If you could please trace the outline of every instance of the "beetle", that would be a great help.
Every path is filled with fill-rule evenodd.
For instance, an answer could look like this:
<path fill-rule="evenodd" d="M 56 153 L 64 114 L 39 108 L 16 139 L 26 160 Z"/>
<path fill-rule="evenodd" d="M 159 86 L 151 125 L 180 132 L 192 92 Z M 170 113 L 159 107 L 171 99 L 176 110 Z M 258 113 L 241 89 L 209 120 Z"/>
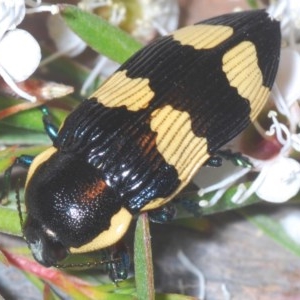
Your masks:
<path fill-rule="evenodd" d="M 25 187 L 25 201 L 27 216 L 23 228 L 23 234 L 36 260 L 47 267 L 55 265 L 70 253 L 82 253 L 94 251 L 115 244 L 124 236 L 134 216 L 142 212 L 159 208 L 167 203 L 186 186 L 193 176 L 221 147 L 247 127 L 257 116 L 268 99 L 277 71 L 280 54 L 280 23 L 263 10 L 257 10 L 223 15 L 180 29 L 169 35 L 159 38 L 135 54 L 116 71 L 90 98 L 83 101 L 66 119 L 57 134 L 50 125 L 48 131 L 53 140 L 53 145 L 30 161 Z"/>

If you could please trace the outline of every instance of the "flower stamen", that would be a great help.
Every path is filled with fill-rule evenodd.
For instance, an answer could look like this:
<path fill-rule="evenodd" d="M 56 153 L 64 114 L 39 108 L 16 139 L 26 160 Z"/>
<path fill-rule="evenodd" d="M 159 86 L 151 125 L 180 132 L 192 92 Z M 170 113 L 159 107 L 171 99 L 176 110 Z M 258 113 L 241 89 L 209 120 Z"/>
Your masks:
<path fill-rule="evenodd" d="M 279 143 L 283 146 L 280 153 L 284 153 L 291 148 L 291 134 L 287 126 L 282 123 L 279 122 L 277 118 L 277 112 L 276 112 L 272 110 L 268 113 L 268 117 L 272 119 L 273 124 L 270 127 L 268 131 L 266 131 L 266 135 L 273 136 L 271 135 L 276 135 L 276 137 Z"/>

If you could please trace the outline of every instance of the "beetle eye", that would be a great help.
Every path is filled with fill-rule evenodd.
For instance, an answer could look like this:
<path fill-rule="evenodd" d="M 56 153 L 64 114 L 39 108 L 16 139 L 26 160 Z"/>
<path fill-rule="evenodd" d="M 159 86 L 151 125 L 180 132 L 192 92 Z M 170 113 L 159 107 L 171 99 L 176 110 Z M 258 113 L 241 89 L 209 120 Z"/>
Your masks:
<path fill-rule="evenodd" d="M 58 241 L 53 240 L 45 235 L 43 236 L 37 237 L 37 239 L 33 241 L 28 241 L 29 246 L 32 252 L 35 259 L 41 264 L 47 267 L 54 266 L 60 261 L 64 259 L 68 255 L 68 251 L 67 250 L 63 245 L 63 244 Z"/>
<path fill-rule="evenodd" d="M 46 238 L 45 238 L 43 242 L 43 262 L 42 264 L 46 266 L 52 266 L 56 265 L 59 261 L 63 260 L 68 254 L 68 252 L 64 246 L 58 241 L 53 240 Z"/>
<path fill-rule="evenodd" d="M 54 232 L 44 228 L 37 223 L 39 222 L 29 217 L 28 218 L 24 226 L 24 235 L 29 246 L 35 259 L 41 264 L 47 267 L 53 266 L 63 259 L 68 255 L 68 251 L 64 245 L 58 240 Z"/>

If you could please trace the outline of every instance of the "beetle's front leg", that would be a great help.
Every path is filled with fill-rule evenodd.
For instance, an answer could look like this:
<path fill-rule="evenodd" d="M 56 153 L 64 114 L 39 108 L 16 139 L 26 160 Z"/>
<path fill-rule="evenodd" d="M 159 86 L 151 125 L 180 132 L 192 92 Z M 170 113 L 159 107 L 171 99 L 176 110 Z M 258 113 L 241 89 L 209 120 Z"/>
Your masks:
<path fill-rule="evenodd" d="M 108 249 L 109 253 L 109 257 L 111 261 L 107 264 L 106 268 L 108 272 L 110 278 L 113 282 L 117 284 L 120 281 L 125 280 L 128 276 L 130 268 L 131 261 L 130 256 L 128 249 L 126 245 L 123 241 L 119 241 L 114 245 L 109 247 Z"/>
<path fill-rule="evenodd" d="M 49 137 L 54 143 L 57 138 L 58 134 L 58 128 L 57 126 L 53 124 L 53 121 L 50 113 L 47 107 L 42 105 L 41 110 L 43 114 L 43 120 L 44 128 L 46 132 Z"/>
<path fill-rule="evenodd" d="M 7 197 L 10 190 L 11 175 L 12 171 L 16 166 L 20 166 L 25 168 L 28 169 L 32 162 L 34 158 L 34 156 L 25 155 L 21 155 L 21 156 L 16 158 L 12 164 L 4 173 L 3 179 L 3 183 L 2 190 L 0 196 L 0 202 L 5 198 Z"/>

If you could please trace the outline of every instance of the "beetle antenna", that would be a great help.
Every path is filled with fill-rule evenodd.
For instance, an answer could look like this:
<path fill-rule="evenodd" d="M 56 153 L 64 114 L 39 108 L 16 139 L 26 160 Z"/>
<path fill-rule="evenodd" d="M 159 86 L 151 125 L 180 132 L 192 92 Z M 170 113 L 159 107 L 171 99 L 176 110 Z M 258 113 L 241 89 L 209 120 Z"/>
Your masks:
<path fill-rule="evenodd" d="M 20 194 L 20 178 L 18 178 L 16 186 L 16 192 L 17 208 L 19 216 L 20 223 L 22 231 L 23 233 L 23 222 L 24 224 L 22 213 L 21 207 Z"/>
<path fill-rule="evenodd" d="M 107 257 L 103 255 L 102 260 L 98 260 L 90 262 L 83 263 L 67 264 L 59 264 L 54 267 L 60 268 L 64 268 L 71 267 L 71 268 L 78 267 L 96 267 L 100 265 L 104 265 L 105 269 L 104 271 L 108 272 L 108 275 L 113 282 L 117 284 L 117 282 L 124 280 L 128 277 L 130 266 L 130 257 L 126 246 L 123 242 L 119 242 L 115 245 L 110 247 L 107 254 L 106 252 Z"/>
<path fill-rule="evenodd" d="M 121 260 L 120 256 L 119 258 L 108 259 L 97 261 L 81 263 L 77 263 L 61 264 L 56 264 L 53 266 L 60 269 L 73 268 L 80 267 L 80 268 L 84 267 L 88 267 L 88 268 L 110 263 L 115 262 L 121 261 Z"/>

